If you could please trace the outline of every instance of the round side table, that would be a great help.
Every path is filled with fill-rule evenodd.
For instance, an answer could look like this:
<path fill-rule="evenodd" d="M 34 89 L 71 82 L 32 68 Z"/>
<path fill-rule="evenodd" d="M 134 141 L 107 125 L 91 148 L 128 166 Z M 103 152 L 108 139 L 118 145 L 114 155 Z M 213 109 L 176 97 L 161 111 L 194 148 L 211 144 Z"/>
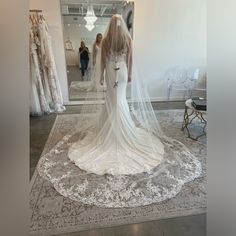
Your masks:
<path fill-rule="evenodd" d="M 197 139 L 203 136 L 206 135 L 206 127 L 207 123 L 206 114 L 207 113 L 205 110 L 201 110 L 195 109 L 192 105 L 192 99 L 188 99 L 185 103 L 185 110 L 184 115 L 183 122 L 181 130 L 184 131 L 186 128 L 188 135 L 188 137 L 194 140 L 199 140 Z M 191 135 L 189 128 L 189 125 L 192 124 L 193 120 L 194 120 L 197 119 L 203 124 L 203 129 L 201 134 L 195 137 Z"/>

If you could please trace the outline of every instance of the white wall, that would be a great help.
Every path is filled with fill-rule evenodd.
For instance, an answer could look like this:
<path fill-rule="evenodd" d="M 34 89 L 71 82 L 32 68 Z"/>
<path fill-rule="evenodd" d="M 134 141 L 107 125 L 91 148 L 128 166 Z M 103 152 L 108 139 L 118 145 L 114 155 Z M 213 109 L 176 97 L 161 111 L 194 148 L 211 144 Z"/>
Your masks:
<path fill-rule="evenodd" d="M 78 54 L 81 41 L 83 40 L 88 48 L 91 54 L 90 55 L 90 59 L 92 59 L 92 48 L 93 44 L 95 41 L 97 33 L 102 33 L 103 35 L 107 27 L 108 26 L 98 25 L 91 31 L 88 31 L 82 24 L 79 28 L 78 24 L 70 24 L 70 26 L 69 27 L 66 23 L 64 26 L 64 39 L 67 40 L 69 36 L 69 38 L 72 43 L 74 50 L 73 52 L 69 51 L 66 52 L 66 57 L 67 65 L 79 65 L 79 58 Z"/>
<path fill-rule="evenodd" d="M 195 66 L 206 67 L 206 0 L 135 0 L 134 13 L 134 48 L 138 56 L 142 58 L 142 67 L 145 74 L 145 78 L 150 86 L 149 87 L 150 95 L 153 100 L 166 100 L 166 84 L 164 76 L 167 70 L 172 67 L 177 65 L 184 66 Z M 60 10 L 60 0 L 30 0 L 30 9 L 35 8 L 42 9 L 49 26 L 53 41 L 53 48 L 64 100 L 66 103 L 68 100 L 68 92 L 66 72 L 64 46 Z"/>
<path fill-rule="evenodd" d="M 56 65 L 61 86 L 64 103 L 66 103 L 69 101 L 68 92 L 68 87 L 66 69 L 65 59 L 64 44 L 63 39 L 62 24 L 61 17 L 60 4 L 60 0 L 30 0 L 29 3 L 29 8 L 32 9 L 39 9 L 43 10 L 43 14 L 48 24 L 51 37 L 52 37 L 52 44 L 55 60 Z"/>
<path fill-rule="evenodd" d="M 164 76 L 167 70 L 172 67 L 177 65 L 184 66 L 195 66 L 206 67 L 206 0 L 135 0 L 134 21 L 134 47 L 137 54 L 143 58 L 142 66 L 145 77 L 148 81 L 150 94 L 152 98 L 161 100 L 166 98 L 166 84 Z"/>

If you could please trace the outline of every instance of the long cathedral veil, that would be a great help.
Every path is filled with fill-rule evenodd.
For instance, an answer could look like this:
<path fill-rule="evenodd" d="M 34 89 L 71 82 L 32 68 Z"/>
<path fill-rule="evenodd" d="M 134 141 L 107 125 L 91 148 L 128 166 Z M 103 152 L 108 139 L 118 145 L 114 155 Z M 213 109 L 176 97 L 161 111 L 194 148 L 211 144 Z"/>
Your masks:
<path fill-rule="evenodd" d="M 102 69 L 107 65 L 108 60 L 114 60 L 114 73 L 119 70 L 121 66 L 119 58 L 124 54 L 127 67 L 127 76 L 129 83 L 127 86 L 127 98 L 129 106 L 129 113 L 135 125 L 131 130 L 129 137 L 126 137 L 115 119 L 119 119 L 114 110 L 113 103 L 106 100 L 105 104 L 100 104 L 100 95 L 98 95 L 95 104 L 83 106 L 80 118 L 76 126 L 67 134 L 52 148 L 41 157 L 37 168 L 40 175 L 52 183 L 56 190 L 64 196 L 76 201 L 86 204 L 96 205 L 102 207 L 133 207 L 146 205 L 163 201 L 172 197 L 179 193 L 183 185 L 201 175 L 201 165 L 197 158 L 190 152 L 186 146 L 179 141 L 166 136 L 162 131 L 151 103 L 145 83 L 145 79 L 138 73 L 138 62 L 132 47 L 132 40 L 127 29 L 124 21 L 120 15 L 114 15 L 109 24 L 102 43 L 101 78 L 101 83 L 103 83 L 104 76 L 109 84 L 106 72 L 109 68 L 105 68 L 105 76 Z M 91 167 L 94 160 L 94 169 L 97 169 L 96 160 L 100 157 L 110 154 L 111 158 L 115 155 L 122 162 L 122 155 L 126 156 L 123 146 L 127 152 L 127 156 L 131 155 L 136 149 L 141 150 L 144 146 L 144 160 L 146 153 L 152 157 L 156 166 L 143 166 L 143 172 L 134 165 L 134 169 L 127 163 L 127 168 L 123 165 L 120 172 L 115 170 L 102 174 L 86 171 L 87 162 L 92 162 L 88 165 Z M 135 132 L 131 131 L 136 128 L 145 131 L 145 143 L 141 144 L 135 141 Z M 79 159 L 79 153 L 88 154 L 92 157 L 89 161 L 85 154 L 83 158 L 87 161 L 81 162 L 76 166 L 73 162 L 77 152 Z M 162 157 L 158 161 L 154 160 L 159 148 L 156 144 L 157 138 L 163 146 L 164 153 L 159 152 Z M 121 86 L 119 79 L 112 81 L 114 90 Z M 110 146 L 115 144 L 116 143 L 117 148 L 115 153 L 113 148 L 109 154 Z M 105 132 L 108 130 L 116 131 L 110 134 Z M 105 97 L 112 91 L 107 90 Z M 112 129 L 104 129 L 110 125 Z"/>

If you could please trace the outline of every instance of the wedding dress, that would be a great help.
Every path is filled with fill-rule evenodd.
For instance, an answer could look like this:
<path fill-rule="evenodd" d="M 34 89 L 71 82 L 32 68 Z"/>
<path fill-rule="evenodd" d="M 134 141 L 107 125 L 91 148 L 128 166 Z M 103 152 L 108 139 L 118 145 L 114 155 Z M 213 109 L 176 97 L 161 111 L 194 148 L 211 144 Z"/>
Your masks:
<path fill-rule="evenodd" d="M 41 67 L 42 65 L 43 78 L 45 93 L 47 100 L 49 103 L 52 110 L 56 112 L 61 112 L 65 110 L 65 106 L 63 104 L 63 100 L 61 88 L 57 71 L 56 65 L 52 48 L 52 39 L 49 33 L 48 25 L 47 25 L 46 21 L 42 19 L 39 23 L 39 29 L 40 39 Z"/>
<path fill-rule="evenodd" d="M 36 32 L 35 25 L 32 25 L 30 31 L 30 114 L 34 116 L 40 116 L 46 113 L 48 113 L 52 112 L 50 108 L 49 103 L 46 98 L 44 90 L 41 69 L 39 61 L 39 56 L 37 52 L 37 45 L 39 46 L 40 45 Z"/>
<path fill-rule="evenodd" d="M 37 20 L 31 20 L 34 18 L 31 18 L 30 31 L 30 83 L 30 115 L 40 115 L 47 114 L 53 112 L 60 112 L 65 110 L 58 76 L 51 43 L 51 38 L 46 21 L 44 19 L 41 14 L 41 18 Z"/>
<path fill-rule="evenodd" d="M 179 141 L 165 135 L 160 126 L 149 98 L 144 79 L 136 72 L 136 68 L 132 67 L 132 79 L 130 85 L 130 98 L 127 103 L 126 92 L 127 83 L 130 77 L 130 64 L 126 61 L 131 61 L 130 50 L 109 50 L 105 63 L 105 81 L 107 85 L 105 104 L 92 106 L 95 110 L 85 105 L 82 112 L 77 119 L 77 123 L 73 125 L 55 145 L 45 152 L 38 163 L 37 170 L 42 177 L 51 182 L 56 190 L 65 197 L 87 204 L 102 207 L 133 207 L 142 206 L 163 201 L 175 196 L 180 192 L 183 185 L 201 176 L 201 164 L 197 157 L 193 155 L 185 145 Z M 126 45 L 132 42 L 124 21 L 120 15 L 115 15 L 111 20 L 104 38 L 107 40 L 109 48 L 119 48 L 119 40 L 111 41 L 112 36 L 117 40 L 116 32 L 121 32 L 123 38 L 127 37 Z M 55 135 L 56 139 L 64 127 L 59 126 L 59 131 Z M 136 66 L 136 57 L 132 56 L 132 64 Z M 104 59 L 102 50 L 102 62 Z"/>
<path fill-rule="evenodd" d="M 144 129 L 136 126 L 131 116 L 126 98 L 126 91 L 128 76 L 125 54 L 119 55 L 112 54 L 108 59 L 106 66 L 106 74 L 107 94 L 105 100 L 105 104 L 100 119 L 100 130 L 96 133 L 88 133 L 81 143 L 81 139 L 72 146 L 69 150 L 68 156 L 74 163 L 82 169 L 99 175 L 108 174 L 116 175 L 129 174 L 135 174 L 149 171 L 156 166 L 162 161 L 164 152 L 164 147 L 160 140 L 155 136 L 149 133 Z M 119 66 L 119 70 L 113 70 L 118 66 Z"/>

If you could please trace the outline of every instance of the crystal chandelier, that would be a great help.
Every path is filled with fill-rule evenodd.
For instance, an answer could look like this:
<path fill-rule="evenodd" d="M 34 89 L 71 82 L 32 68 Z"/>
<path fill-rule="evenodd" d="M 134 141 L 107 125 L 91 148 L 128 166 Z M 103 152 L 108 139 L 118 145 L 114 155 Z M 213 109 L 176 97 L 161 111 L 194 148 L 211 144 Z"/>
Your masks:
<path fill-rule="evenodd" d="M 83 18 L 86 20 L 86 24 L 85 26 L 90 32 L 94 27 L 94 23 L 96 22 L 97 18 L 94 12 L 93 7 L 92 5 L 88 5 L 86 16 Z"/>

